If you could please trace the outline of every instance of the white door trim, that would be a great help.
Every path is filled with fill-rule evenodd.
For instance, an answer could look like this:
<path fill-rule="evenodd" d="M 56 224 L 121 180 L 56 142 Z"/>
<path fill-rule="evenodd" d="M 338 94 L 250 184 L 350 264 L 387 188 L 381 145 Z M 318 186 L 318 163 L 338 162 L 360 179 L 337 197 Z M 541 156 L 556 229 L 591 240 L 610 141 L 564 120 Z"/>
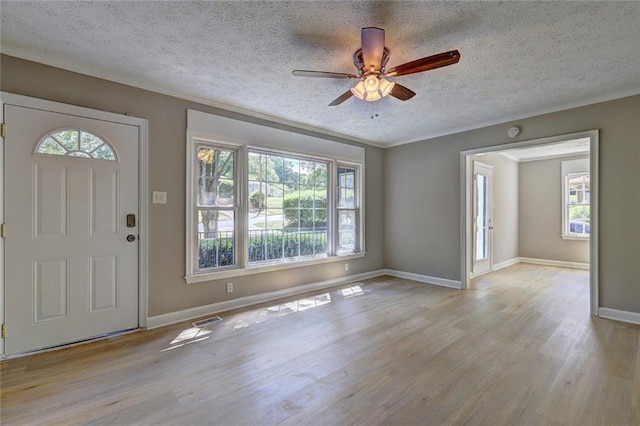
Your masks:
<path fill-rule="evenodd" d="M 460 155 L 460 160 L 461 210 L 460 224 L 461 234 L 460 250 L 461 268 L 461 277 L 462 289 L 468 289 L 471 277 L 472 245 L 470 239 L 472 235 L 471 229 L 472 207 L 471 193 L 472 175 L 472 156 L 476 154 L 502 151 L 508 149 L 527 147 L 555 143 L 573 139 L 590 138 L 590 162 L 591 190 L 591 219 L 590 252 L 590 311 L 592 316 L 599 316 L 598 268 L 599 264 L 598 247 L 599 223 L 598 224 L 599 203 L 599 129 L 581 132 L 513 143 L 492 146 L 462 151 Z"/>
<path fill-rule="evenodd" d="M 50 111 L 55 111 L 59 113 L 136 126 L 138 130 L 139 144 L 139 233 L 139 257 L 138 261 L 139 269 L 138 277 L 139 289 L 138 323 L 140 328 L 146 327 L 147 315 L 148 291 L 148 211 L 147 207 L 148 197 L 148 121 L 145 119 L 97 110 L 35 98 L 4 92 L 0 92 L 0 104 L 2 104 L 2 114 L 4 123 L 4 105 L 9 104 L 29 108 Z M 4 163 L 4 137 L 3 145 L 0 151 L 0 189 L 0 223 L 4 223 L 5 198 L 4 189 L 5 174 Z M 5 323 L 4 300 L 5 289 L 4 284 L 4 274 L 0 274 L 0 317 Z M 5 242 L 2 238 L 0 245 L 0 270 L 4 270 L 4 250 Z M 4 339 L 0 339 L 0 357 L 5 354 Z"/>

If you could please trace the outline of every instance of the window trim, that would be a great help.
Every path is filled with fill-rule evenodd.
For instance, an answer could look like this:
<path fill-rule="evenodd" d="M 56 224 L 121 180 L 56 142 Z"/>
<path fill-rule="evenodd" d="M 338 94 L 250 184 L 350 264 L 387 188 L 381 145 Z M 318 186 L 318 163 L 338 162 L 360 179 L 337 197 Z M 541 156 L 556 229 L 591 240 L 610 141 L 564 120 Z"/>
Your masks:
<path fill-rule="evenodd" d="M 590 241 L 590 234 L 584 235 L 578 235 L 569 233 L 569 190 L 568 192 L 569 177 L 579 175 L 590 175 L 589 158 L 581 158 L 583 159 L 578 159 L 563 161 L 561 163 L 562 197 L 562 213 L 561 236 L 562 240 L 586 241 Z M 592 189 L 591 186 L 589 190 L 590 196 L 590 202 L 584 205 L 592 206 Z"/>
<path fill-rule="evenodd" d="M 209 134 L 187 130 L 186 165 L 187 182 L 186 207 L 186 271 L 185 280 L 189 284 L 293 268 L 317 265 L 359 258 L 366 256 L 364 232 L 364 162 L 348 161 L 338 158 L 330 158 L 326 155 L 269 148 L 259 145 L 253 145 L 240 141 L 222 140 Z M 248 264 L 248 181 L 247 164 L 249 151 L 320 160 L 328 162 L 327 237 L 327 254 L 261 263 L 252 265 Z M 195 202 L 197 195 L 196 157 L 198 145 L 209 145 L 225 149 L 236 150 L 235 174 L 236 184 L 234 189 L 236 197 L 235 206 L 237 214 L 235 229 L 235 265 L 203 270 L 198 270 L 197 209 Z M 337 211 L 336 207 L 337 185 L 337 170 L 338 164 L 356 168 L 358 217 L 357 240 L 359 251 L 337 253 Z"/>

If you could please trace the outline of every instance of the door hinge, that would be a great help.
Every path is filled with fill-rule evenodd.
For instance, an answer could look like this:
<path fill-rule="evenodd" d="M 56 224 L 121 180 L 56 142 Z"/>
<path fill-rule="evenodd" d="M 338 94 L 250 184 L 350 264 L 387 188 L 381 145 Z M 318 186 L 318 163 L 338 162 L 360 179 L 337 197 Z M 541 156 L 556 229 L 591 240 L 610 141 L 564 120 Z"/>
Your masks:
<path fill-rule="evenodd" d="M 3 323 L 1 327 L 1 336 L 3 339 L 6 338 L 7 330 L 6 324 Z"/>
<path fill-rule="evenodd" d="M 1 137 L 4 138 L 6 137 L 6 124 L 4 123 L 2 123 L 0 133 L 1 133 Z"/>
<path fill-rule="evenodd" d="M 4 239 L 6 238 L 6 224 L 4 223 L 0 225 L 0 237 Z"/>

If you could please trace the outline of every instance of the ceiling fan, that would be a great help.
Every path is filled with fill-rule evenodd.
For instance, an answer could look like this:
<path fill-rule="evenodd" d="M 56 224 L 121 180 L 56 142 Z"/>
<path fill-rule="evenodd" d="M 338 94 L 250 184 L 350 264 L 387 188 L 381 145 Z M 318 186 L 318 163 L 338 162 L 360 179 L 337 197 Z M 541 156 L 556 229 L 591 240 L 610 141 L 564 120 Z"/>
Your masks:
<path fill-rule="evenodd" d="M 328 106 L 337 106 L 353 96 L 366 101 L 376 101 L 388 95 L 404 101 L 413 97 L 417 94 L 406 87 L 385 78 L 407 75 L 434 69 L 457 63 L 461 57 L 458 50 L 449 51 L 419 59 L 396 66 L 387 70 L 385 68 L 389 58 L 389 50 L 384 46 L 385 40 L 385 30 L 374 27 L 366 27 L 361 30 L 361 48 L 356 51 L 353 56 L 354 64 L 357 69 L 357 74 L 352 74 L 320 71 L 298 70 L 291 71 L 294 76 L 310 77 L 356 79 L 360 80 L 355 86 L 331 102 Z"/>

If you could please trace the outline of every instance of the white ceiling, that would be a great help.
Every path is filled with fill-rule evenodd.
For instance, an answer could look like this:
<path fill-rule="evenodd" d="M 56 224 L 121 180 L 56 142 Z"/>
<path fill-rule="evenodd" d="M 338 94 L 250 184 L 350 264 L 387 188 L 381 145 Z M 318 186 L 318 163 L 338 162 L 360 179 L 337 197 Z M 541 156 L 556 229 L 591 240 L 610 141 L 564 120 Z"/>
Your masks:
<path fill-rule="evenodd" d="M 61 2 L 1 2 L 1 48 L 4 53 L 230 109 L 381 146 L 391 146 L 577 106 L 640 93 L 640 2 L 338 2 L 330 1 L 296 2 L 237 1 L 227 2 Z M 352 53 L 360 46 L 360 28 L 374 25 L 386 29 L 386 45 L 391 51 L 388 67 L 445 51 L 459 49 L 462 58 L 458 64 L 418 74 L 400 77 L 396 80 L 419 94 L 405 103 L 390 97 L 371 104 L 353 97 L 338 107 L 326 106 L 349 88 L 354 81 L 292 77 L 293 68 L 353 73 Z"/>

